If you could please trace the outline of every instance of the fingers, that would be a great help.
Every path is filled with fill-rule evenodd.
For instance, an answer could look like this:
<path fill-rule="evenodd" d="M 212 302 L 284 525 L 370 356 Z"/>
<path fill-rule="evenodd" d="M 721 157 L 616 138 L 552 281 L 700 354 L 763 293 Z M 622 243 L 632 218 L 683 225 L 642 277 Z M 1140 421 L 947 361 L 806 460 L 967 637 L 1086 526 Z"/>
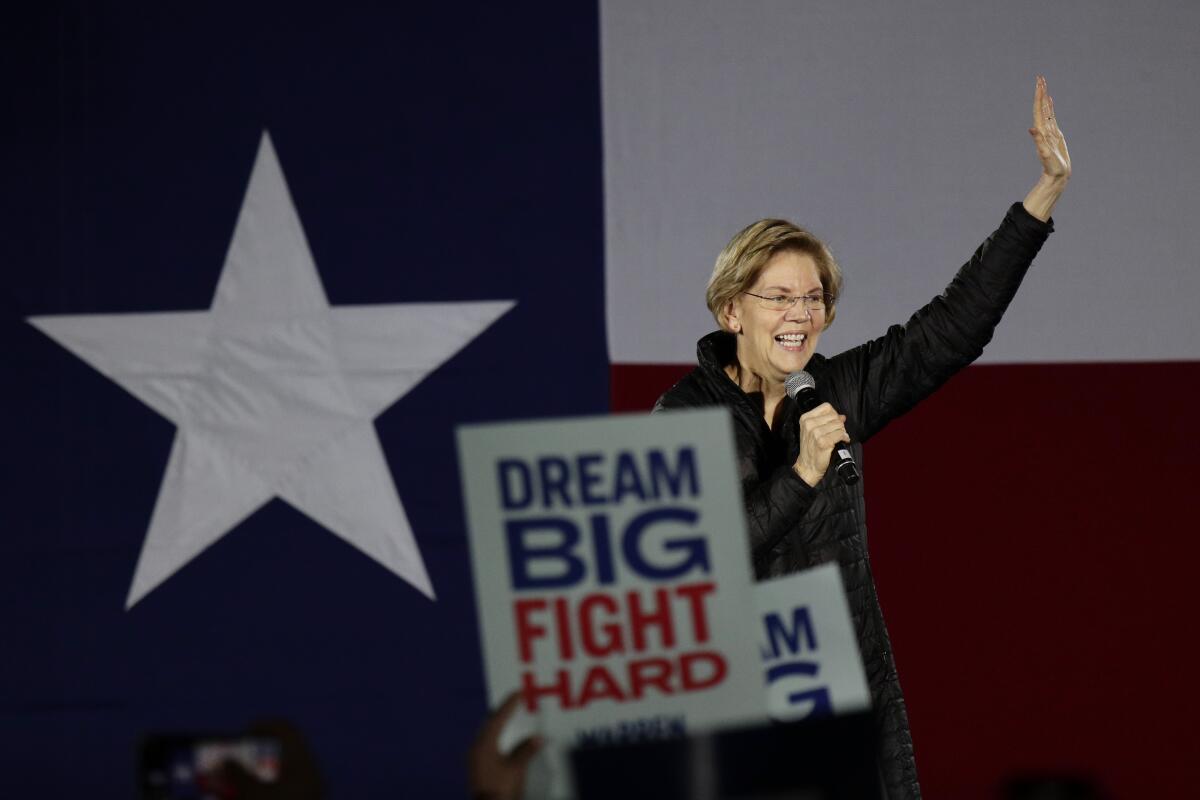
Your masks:
<path fill-rule="evenodd" d="M 1045 76 L 1039 76 L 1037 80 L 1037 86 L 1034 99 L 1034 113 L 1033 126 L 1037 131 L 1051 134 L 1057 131 L 1057 121 L 1053 97 L 1049 94 Z"/>
<path fill-rule="evenodd" d="M 844 425 L 847 417 L 840 415 L 837 419 L 821 426 L 815 432 L 823 444 L 827 444 L 831 447 L 835 444 L 842 441 L 849 442 L 850 440 Z"/>
<path fill-rule="evenodd" d="M 845 429 L 846 416 L 838 413 L 829 403 L 824 403 L 801 416 L 800 420 L 801 436 L 808 439 L 823 449 L 830 448 L 839 441 L 851 441 Z"/>
<path fill-rule="evenodd" d="M 507 696 L 495 712 L 496 719 L 499 720 L 501 725 L 509 719 L 516 710 L 522 698 L 522 694 L 520 690 L 514 690 Z"/>
<path fill-rule="evenodd" d="M 498 740 L 500 732 L 516 711 L 523 697 L 519 690 L 513 690 L 504 700 L 486 719 L 479 732 L 478 739 L 485 739 Z"/>
<path fill-rule="evenodd" d="M 836 411 L 830 403 L 826 402 L 817 406 L 800 416 L 801 423 L 806 420 L 838 415 Z"/>
<path fill-rule="evenodd" d="M 802 429 L 807 425 L 822 423 L 834 419 L 839 419 L 844 422 L 847 416 L 838 413 L 832 405 L 826 402 L 801 415 L 799 419 Z"/>
<path fill-rule="evenodd" d="M 838 413 L 829 403 L 823 403 L 800 417 L 800 451 L 793 468 L 802 480 L 814 487 L 819 483 L 828 468 L 833 449 L 840 442 L 851 442 L 845 427 L 847 416 Z"/>
<path fill-rule="evenodd" d="M 1045 76 L 1038 75 L 1037 79 L 1033 104 L 1034 111 L 1033 126 L 1027 130 L 1035 142 L 1044 173 L 1053 177 L 1069 176 L 1071 172 L 1070 159 L 1066 147 L 1065 137 L 1058 124 L 1053 97 L 1049 93 Z"/>
<path fill-rule="evenodd" d="M 1045 95 L 1045 88 L 1044 79 L 1041 75 L 1037 75 L 1035 83 L 1035 92 L 1033 100 L 1033 127 L 1038 128 L 1044 116 L 1042 112 L 1042 106 Z"/>
<path fill-rule="evenodd" d="M 845 429 L 843 420 L 838 419 L 821 426 L 814 430 L 811 435 L 811 440 L 822 453 L 829 453 L 839 442 L 849 442 L 850 439 Z"/>
<path fill-rule="evenodd" d="M 1056 126 L 1053 98 L 1049 94 L 1046 79 L 1041 75 L 1037 76 L 1033 105 L 1033 128 L 1040 132 L 1047 133 L 1052 132 Z"/>
<path fill-rule="evenodd" d="M 532 736 L 519 744 L 512 752 L 508 758 L 510 764 L 521 769 L 525 769 L 529 763 L 542 747 L 543 741 L 540 736 Z"/>
<path fill-rule="evenodd" d="M 1065 149 L 1065 137 L 1058 123 L 1058 119 L 1055 109 L 1053 97 L 1048 98 L 1050 113 L 1046 127 L 1048 135 L 1055 146 Z"/>
<path fill-rule="evenodd" d="M 1046 131 L 1049 136 L 1054 137 L 1060 135 L 1057 125 L 1057 119 L 1054 108 L 1054 102 L 1052 97 L 1048 95 L 1047 100 L 1048 115 L 1045 122 Z"/>

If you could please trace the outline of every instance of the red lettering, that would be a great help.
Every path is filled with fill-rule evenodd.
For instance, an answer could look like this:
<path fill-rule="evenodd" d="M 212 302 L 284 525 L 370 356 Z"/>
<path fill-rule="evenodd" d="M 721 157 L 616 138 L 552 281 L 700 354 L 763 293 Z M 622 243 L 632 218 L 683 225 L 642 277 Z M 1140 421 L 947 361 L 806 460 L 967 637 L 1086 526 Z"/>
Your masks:
<path fill-rule="evenodd" d="M 609 671 L 603 665 L 597 665 L 589 670 L 585 678 L 582 690 L 577 702 L 578 707 L 586 705 L 594 700 L 603 699 L 611 699 L 617 702 L 622 702 L 626 699 L 620 687 Z"/>
<path fill-rule="evenodd" d="M 570 628 L 570 622 L 568 614 L 567 601 L 565 597 L 559 597 L 554 602 L 556 627 L 559 653 L 561 659 L 565 661 L 574 657 Z"/>
<path fill-rule="evenodd" d="M 624 652 L 624 643 L 620 623 L 609 621 L 597 626 L 593 609 L 600 607 L 611 616 L 617 613 L 619 605 L 611 596 L 603 594 L 590 594 L 581 601 L 579 609 L 579 621 L 581 630 L 582 648 L 587 655 L 594 657 L 602 657 L 615 653 L 619 654 Z M 597 631 L 604 634 L 604 642 L 600 643 L 597 639 Z"/>
<path fill-rule="evenodd" d="M 545 628 L 530 621 L 529 614 L 533 611 L 540 611 L 546 608 L 545 601 L 541 599 L 522 599 L 514 602 L 514 609 L 516 620 L 517 635 L 521 661 L 527 663 L 531 661 L 533 656 L 532 640 L 543 636 L 547 633 Z"/>
<path fill-rule="evenodd" d="M 537 712 L 541 702 L 548 701 L 563 709 L 579 708 L 602 699 L 618 703 L 643 698 L 653 689 L 665 696 L 709 689 L 723 682 L 728 675 L 728 663 L 721 653 L 713 651 L 696 651 L 673 658 L 658 657 L 630 660 L 623 672 L 615 674 L 603 665 L 593 665 L 576 684 L 567 669 L 557 669 L 551 682 L 540 683 L 532 671 L 524 672 L 521 677 L 522 698 L 529 712 Z"/>
<path fill-rule="evenodd" d="M 533 672 L 526 672 L 522 674 L 522 694 L 526 708 L 532 713 L 538 711 L 538 699 L 543 696 L 549 696 L 557 698 L 559 706 L 563 708 L 571 708 L 573 705 L 570 693 L 569 672 L 564 669 L 556 670 L 556 677 L 554 683 L 549 685 L 537 685 Z"/>
<path fill-rule="evenodd" d="M 698 651 L 681 656 L 680 663 L 683 691 L 697 691 L 709 688 L 723 681 L 726 676 L 728 668 L 725 658 L 719 653 L 711 651 Z M 708 677 L 701 677 L 697 675 L 697 665 L 707 662 L 710 666 L 708 670 Z"/>
<path fill-rule="evenodd" d="M 670 601 L 666 589 L 658 589 L 654 591 L 655 609 L 649 612 L 643 611 L 641 605 L 641 598 L 637 591 L 631 591 L 626 594 L 629 607 L 629 620 L 633 641 L 633 646 L 636 651 L 644 651 L 647 646 L 646 629 L 656 625 L 660 630 L 661 645 L 664 649 L 674 647 L 674 632 Z"/>
<path fill-rule="evenodd" d="M 651 658 L 629 661 L 628 668 L 631 697 L 642 698 L 645 687 L 653 687 L 659 689 L 664 695 L 669 695 L 673 692 L 670 682 L 673 665 L 671 661 L 665 658 Z"/>
<path fill-rule="evenodd" d="M 689 600 L 694 635 L 696 643 L 704 643 L 709 639 L 709 633 L 704 600 L 705 596 L 715 592 L 717 586 L 712 582 L 683 585 L 676 587 L 676 593 Z"/>

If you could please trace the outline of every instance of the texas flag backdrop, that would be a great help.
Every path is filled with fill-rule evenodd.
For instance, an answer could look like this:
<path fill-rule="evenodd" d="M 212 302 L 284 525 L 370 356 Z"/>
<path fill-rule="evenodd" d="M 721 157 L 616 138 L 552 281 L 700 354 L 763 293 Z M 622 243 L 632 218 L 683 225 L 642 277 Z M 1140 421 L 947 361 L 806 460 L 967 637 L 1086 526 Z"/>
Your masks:
<path fill-rule="evenodd" d="M 420 4 L 373 10 L 299 4 L 32 3 L 4 21 L 5 136 L 2 340 L 8 368 L 0 401 L 5 426 L 0 535 L 0 796 L 126 798 L 136 794 L 136 746 L 151 731 L 238 731 L 258 717 L 287 718 L 308 736 L 332 798 L 464 796 L 464 753 L 487 706 L 453 432 L 462 423 L 644 410 L 693 362 L 693 342 L 713 327 L 702 294 L 716 251 L 742 226 L 765 215 L 789 217 L 827 239 L 848 277 L 837 321 L 820 343 L 827 356 L 878 335 L 935 295 L 1038 175 L 1028 128 L 1034 74 L 1046 73 L 1076 169 L 1043 250 L 983 359 L 866 445 L 864 467 L 874 568 L 909 706 L 921 783 L 928 797 L 990 797 L 1001 778 L 1024 771 L 1090 774 L 1118 797 L 1194 794 L 1200 704 L 1193 690 L 1196 523 L 1191 505 L 1200 439 L 1193 398 L 1200 385 L 1200 170 L 1192 134 L 1200 125 L 1200 10 L 1182 2 L 967 6 L 664 0 L 526 4 Z"/>

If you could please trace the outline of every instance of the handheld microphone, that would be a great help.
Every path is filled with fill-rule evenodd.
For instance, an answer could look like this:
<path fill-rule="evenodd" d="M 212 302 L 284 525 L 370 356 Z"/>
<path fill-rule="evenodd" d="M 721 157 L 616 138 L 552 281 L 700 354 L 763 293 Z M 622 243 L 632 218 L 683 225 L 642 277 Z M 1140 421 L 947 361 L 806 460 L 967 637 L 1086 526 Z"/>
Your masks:
<path fill-rule="evenodd" d="M 800 409 L 801 415 L 821 404 L 816 392 L 816 383 L 812 376 L 805 371 L 798 371 L 790 374 L 785 382 L 785 390 Z M 848 443 L 840 442 L 834 446 L 831 456 L 831 464 L 845 485 L 852 485 L 858 482 L 861 477 Z"/>

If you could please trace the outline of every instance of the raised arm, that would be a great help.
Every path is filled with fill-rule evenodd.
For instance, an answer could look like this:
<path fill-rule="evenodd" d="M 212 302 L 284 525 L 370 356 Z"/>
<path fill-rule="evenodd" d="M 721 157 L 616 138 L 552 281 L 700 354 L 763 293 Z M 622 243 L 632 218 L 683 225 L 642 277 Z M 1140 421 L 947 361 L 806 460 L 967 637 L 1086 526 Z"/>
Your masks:
<path fill-rule="evenodd" d="M 1069 155 L 1043 78 L 1038 78 L 1034 96 L 1035 126 L 1028 131 L 1035 141 L 1042 174 L 1022 204 L 1013 204 L 1000 227 L 974 253 L 943 292 L 914 314 L 904 326 L 892 326 L 884 336 L 828 360 L 828 381 L 836 387 L 832 403 L 849 417 L 847 427 L 853 439 L 863 442 L 894 418 L 904 413 L 982 353 L 1038 250 L 1053 228 L 1049 215 L 1067 185 L 1072 170 Z"/>

